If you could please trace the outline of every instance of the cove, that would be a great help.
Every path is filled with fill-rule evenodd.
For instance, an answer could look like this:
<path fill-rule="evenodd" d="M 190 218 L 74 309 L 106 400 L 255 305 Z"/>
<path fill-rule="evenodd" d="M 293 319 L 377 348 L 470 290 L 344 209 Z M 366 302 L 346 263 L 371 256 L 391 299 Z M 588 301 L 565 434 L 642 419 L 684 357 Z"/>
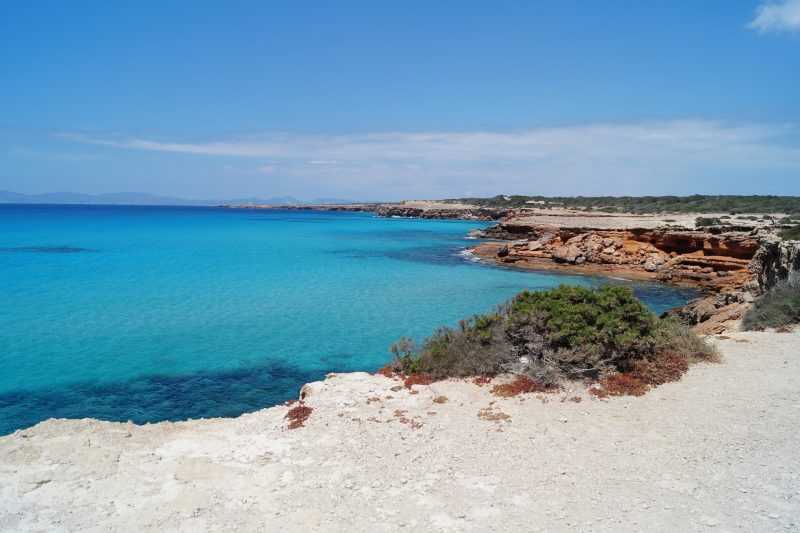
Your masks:
<path fill-rule="evenodd" d="M 479 222 L 380 218 L 360 213 L 168 207 L 0 205 L 0 435 L 51 417 L 85 417 L 139 422 L 236 415 L 295 398 L 300 385 L 331 372 L 375 370 L 388 360 L 388 346 L 401 335 L 421 340 L 439 327 L 490 309 L 524 289 L 546 289 L 565 283 L 589 286 L 612 282 L 629 285 L 656 313 L 683 304 L 696 292 L 663 285 L 495 268 L 471 261 L 460 252 L 475 242 L 465 239 L 469 230 L 486 226 Z"/>

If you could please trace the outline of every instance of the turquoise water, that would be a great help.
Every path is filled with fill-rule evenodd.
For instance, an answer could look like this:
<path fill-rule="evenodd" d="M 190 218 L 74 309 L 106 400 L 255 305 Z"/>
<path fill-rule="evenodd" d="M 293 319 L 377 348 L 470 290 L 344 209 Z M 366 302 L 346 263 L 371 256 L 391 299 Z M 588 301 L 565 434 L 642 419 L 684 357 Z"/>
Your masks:
<path fill-rule="evenodd" d="M 294 398 L 302 383 L 320 378 L 330 371 L 375 370 L 388 359 L 387 346 L 401 335 L 422 339 L 443 323 L 450 325 L 473 313 L 486 311 L 523 289 L 542 289 L 565 283 L 596 285 L 604 280 L 500 269 L 470 262 L 458 253 L 471 243 L 463 236 L 483 223 L 375 218 L 367 214 L 148 207 L 64 206 L 0 206 L 0 435 L 51 417 L 90 417 L 141 422 L 216 416 L 232 416 Z M 680 304 L 692 296 L 691 292 L 653 284 L 635 284 L 636 292 L 657 312 Z"/>

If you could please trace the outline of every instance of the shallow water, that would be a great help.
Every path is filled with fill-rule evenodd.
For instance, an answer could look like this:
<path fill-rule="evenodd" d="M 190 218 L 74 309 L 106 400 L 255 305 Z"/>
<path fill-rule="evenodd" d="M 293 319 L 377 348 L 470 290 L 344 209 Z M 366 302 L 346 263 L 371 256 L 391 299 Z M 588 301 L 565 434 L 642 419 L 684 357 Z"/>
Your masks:
<path fill-rule="evenodd" d="M 376 218 L 368 214 L 149 207 L 63 206 L 5 206 L 0 212 L 0 435 L 51 417 L 89 417 L 140 422 L 218 416 L 232 416 L 294 398 L 301 385 L 332 371 L 375 370 L 388 359 L 387 346 L 401 335 L 422 339 L 440 325 L 453 325 L 461 318 L 488 310 L 523 289 L 544 289 L 563 283 L 587 285 L 628 282 L 496 268 L 474 263 L 458 253 L 475 242 L 464 239 L 468 231 L 484 223 Z M 651 308 L 658 312 L 685 302 L 694 292 L 655 284 L 629 283 Z"/>

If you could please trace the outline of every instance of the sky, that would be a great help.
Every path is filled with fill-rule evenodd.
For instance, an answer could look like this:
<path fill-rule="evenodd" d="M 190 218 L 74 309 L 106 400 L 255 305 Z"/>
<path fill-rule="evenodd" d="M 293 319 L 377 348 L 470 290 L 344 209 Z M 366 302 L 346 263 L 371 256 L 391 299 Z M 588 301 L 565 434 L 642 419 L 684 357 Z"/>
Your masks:
<path fill-rule="evenodd" d="M 51 2 L 10 0 L 0 3 L 0 189 L 26 193 L 65 191 L 87 193 L 140 192 L 200 199 L 282 196 L 385 200 L 499 195 L 800 194 L 800 0 L 542 1 L 268 2 L 222 1 Z"/>

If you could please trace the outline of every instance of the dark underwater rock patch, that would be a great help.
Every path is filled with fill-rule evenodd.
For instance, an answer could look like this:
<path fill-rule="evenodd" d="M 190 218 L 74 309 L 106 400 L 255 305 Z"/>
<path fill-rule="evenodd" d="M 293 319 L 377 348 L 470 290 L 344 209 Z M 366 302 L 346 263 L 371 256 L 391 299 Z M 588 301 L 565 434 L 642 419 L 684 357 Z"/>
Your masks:
<path fill-rule="evenodd" d="M 17 247 L 0 247 L 0 253 L 32 253 L 55 254 L 66 254 L 90 252 L 94 252 L 97 250 L 71 246 L 21 246 Z"/>

